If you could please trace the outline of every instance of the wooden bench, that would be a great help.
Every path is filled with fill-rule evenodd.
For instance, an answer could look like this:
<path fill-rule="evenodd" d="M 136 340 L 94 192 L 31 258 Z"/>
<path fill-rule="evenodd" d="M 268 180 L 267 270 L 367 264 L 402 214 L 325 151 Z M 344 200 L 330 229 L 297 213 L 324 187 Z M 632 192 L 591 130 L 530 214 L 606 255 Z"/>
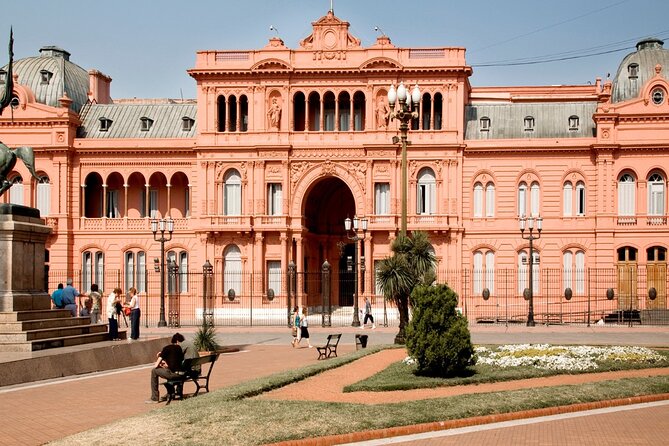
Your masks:
<path fill-rule="evenodd" d="M 217 353 L 207 355 L 194 358 L 185 359 L 182 366 L 183 374 L 180 378 L 171 379 L 163 383 L 168 393 L 167 404 L 168 406 L 173 399 L 183 399 L 183 384 L 189 381 L 193 382 L 196 386 L 196 390 L 193 396 L 197 396 L 202 387 L 209 393 L 209 383 L 210 377 L 213 367 L 219 356 Z M 209 364 L 205 374 L 204 365 Z"/>
<path fill-rule="evenodd" d="M 327 336 L 327 344 L 316 348 L 319 354 L 318 360 L 328 358 L 332 356 L 337 357 L 337 347 L 341 337 L 341 334 L 332 334 Z"/>

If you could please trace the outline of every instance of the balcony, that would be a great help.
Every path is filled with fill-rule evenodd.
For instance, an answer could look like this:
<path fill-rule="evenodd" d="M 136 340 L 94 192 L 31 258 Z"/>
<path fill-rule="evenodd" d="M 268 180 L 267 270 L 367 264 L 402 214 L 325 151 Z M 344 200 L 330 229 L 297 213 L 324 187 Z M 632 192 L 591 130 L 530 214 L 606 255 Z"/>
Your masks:
<path fill-rule="evenodd" d="M 277 230 L 284 229 L 288 226 L 288 221 L 287 216 L 283 215 L 263 215 L 254 217 L 253 223 L 254 229 L 259 230 Z"/>
<path fill-rule="evenodd" d="M 252 230 L 252 217 L 246 215 L 232 216 L 223 215 L 219 216 L 211 216 L 207 217 L 209 220 L 209 230 L 218 231 L 216 230 L 225 231 L 230 231 L 247 232 Z"/>
<path fill-rule="evenodd" d="M 625 227 L 636 227 L 667 228 L 667 216 L 663 215 L 626 215 L 624 216 L 617 216 L 616 222 L 618 226 Z"/>
<path fill-rule="evenodd" d="M 91 218 L 81 217 L 79 229 L 93 232 L 98 231 L 102 232 L 117 231 L 144 231 L 151 232 L 150 217 L 140 218 Z M 188 230 L 190 227 L 190 218 L 180 218 L 174 219 L 174 226 L 175 230 Z"/>

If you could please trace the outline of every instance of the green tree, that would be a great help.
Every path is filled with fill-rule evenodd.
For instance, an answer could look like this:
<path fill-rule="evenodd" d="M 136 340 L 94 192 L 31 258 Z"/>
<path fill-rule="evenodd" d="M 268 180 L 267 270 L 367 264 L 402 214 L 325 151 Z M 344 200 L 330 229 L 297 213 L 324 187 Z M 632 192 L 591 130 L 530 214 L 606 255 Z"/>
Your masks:
<path fill-rule="evenodd" d="M 398 309 L 400 320 L 399 331 L 395 338 L 395 344 L 404 344 L 406 327 L 409 320 L 409 298 L 414 288 L 420 284 L 432 284 L 435 279 L 435 257 L 432 251 L 427 233 L 420 231 L 414 231 L 410 237 L 401 235 L 394 240 L 391 246 L 393 254 L 380 262 L 377 275 L 377 281 L 386 299 L 393 302 Z"/>
<path fill-rule="evenodd" d="M 406 343 L 408 352 L 417 362 L 418 366 L 417 373 L 422 375 L 443 377 L 458 376 L 466 372 L 467 368 L 475 364 L 474 351 L 466 318 L 461 315 L 456 311 L 458 296 L 451 288 L 443 284 L 432 286 L 418 285 L 411 295 L 411 303 L 413 310 L 413 317 L 406 330 Z"/>

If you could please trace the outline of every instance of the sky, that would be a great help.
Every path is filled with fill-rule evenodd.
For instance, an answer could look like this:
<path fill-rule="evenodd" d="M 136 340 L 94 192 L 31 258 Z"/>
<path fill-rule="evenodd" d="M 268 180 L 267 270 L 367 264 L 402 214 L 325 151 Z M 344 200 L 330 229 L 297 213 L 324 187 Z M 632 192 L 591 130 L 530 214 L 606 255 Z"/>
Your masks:
<path fill-rule="evenodd" d="M 487 0 L 465 1 L 443 0 L 332 0 L 335 15 L 350 23 L 350 32 L 369 47 L 381 31 L 398 47 L 465 47 L 467 63 L 474 69 L 470 82 L 474 86 L 537 85 L 581 85 L 614 75 L 624 56 L 633 51 L 637 42 L 650 36 L 666 40 L 669 49 L 669 0 Z M 96 69 L 113 78 L 111 89 L 112 98 L 195 98 L 197 84 L 185 71 L 194 66 L 196 50 L 250 50 L 263 48 L 271 37 L 278 35 L 290 49 L 299 48 L 299 41 L 311 33 L 311 23 L 328 13 L 331 0 L 115 0 L 110 2 L 95 0 L 7 0 L 0 9 L 0 66 L 7 63 L 6 47 L 10 26 L 14 27 L 14 59 L 39 55 L 41 46 L 56 45 L 71 53 L 71 61 L 86 69 Z"/>

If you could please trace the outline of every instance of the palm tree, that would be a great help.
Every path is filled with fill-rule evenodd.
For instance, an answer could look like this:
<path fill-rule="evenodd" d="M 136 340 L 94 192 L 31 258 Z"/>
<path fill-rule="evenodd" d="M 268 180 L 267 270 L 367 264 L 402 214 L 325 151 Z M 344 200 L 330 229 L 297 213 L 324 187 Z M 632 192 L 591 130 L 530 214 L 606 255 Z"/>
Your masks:
<path fill-rule="evenodd" d="M 405 344 L 405 329 L 409 319 L 409 300 L 411 293 L 416 285 L 421 284 L 429 285 L 434 282 L 436 276 L 434 271 L 435 257 L 432 251 L 427 233 L 420 231 L 414 231 L 410 237 L 401 235 L 394 240 L 391 246 L 393 255 L 382 260 L 378 268 L 377 281 L 386 299 L 394 302 L 398 309 L 400 320 L 399 331 L 395 339 L 395 344 Z"/>

